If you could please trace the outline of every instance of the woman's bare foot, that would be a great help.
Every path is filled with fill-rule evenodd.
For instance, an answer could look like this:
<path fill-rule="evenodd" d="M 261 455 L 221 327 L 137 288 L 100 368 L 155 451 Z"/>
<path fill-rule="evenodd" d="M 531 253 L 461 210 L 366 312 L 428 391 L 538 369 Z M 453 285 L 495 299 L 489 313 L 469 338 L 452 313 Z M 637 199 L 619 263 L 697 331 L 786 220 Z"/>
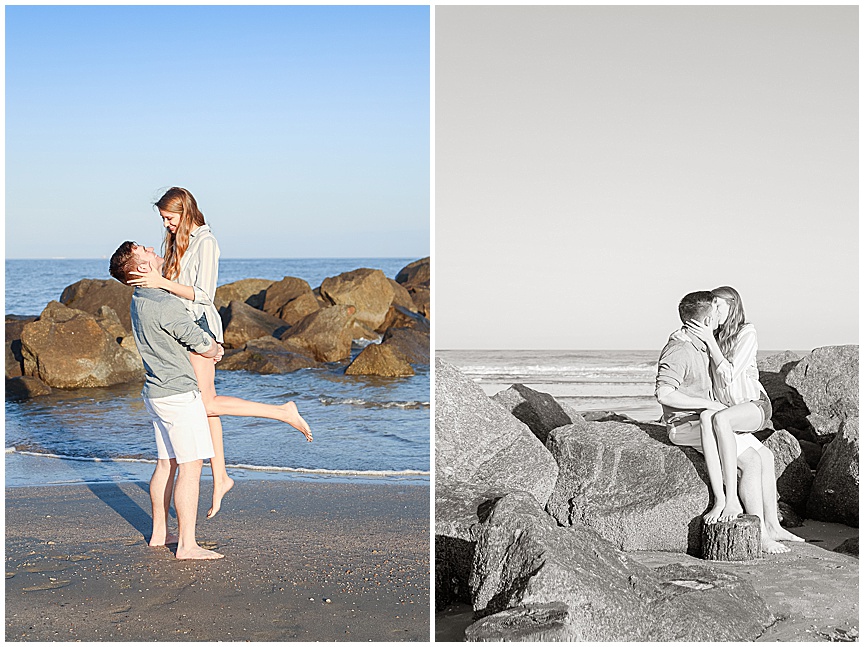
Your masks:
<path fill-rule="evenodd" d="M 721 499 L 715 499 L 715 503 L 711 510 L 703 516 L 703 522 L 706 524 L 714 524 L 718 521 L 725 506 L 725 497 Z"/>
<path fill-rule="evenodd" d="M 729 521 L 743 514 L 743 509 L 737 499 L 738 498 L 734 498 L 728 501 L 727 501 L 719 518 L 720 521 Z"/>
<path fill-rule="evenodd" d="M 297 429 L 305 436 L 308 442 L 312 442 L 313 438 L 309 427 L 305 420 L 300 416 L 296 404 L 292 401 L 290 401 L 278 407 L 278 408 L 284 411 L 284 416 L 280 419 Z"/>
<path fill-rule="evenodd" d="M 166 533 L 165 537 L 160 537 L 152 536 L 149 542 L 149 546 L 154 547 L 159 547 L 178 543 L 178 537 L 170 533 Z"/>
<path fill-rule="evenodd" d="M 217 484 L 214 480 L 214 488 L 211 508 L 208 511 L 206 515 L 207 519 L 211 519 L 218 513 L 221 508 L 221 502 L 224 496 L 233 488 L 234 480 L 227 476 Z"/>
<path fill-rule="evenodd" d="M 196 544 L 189 548 L 185 548 L 181 551 L 179 546 L 176 555 L 177 559 L 194 560 L 210 560 L 223 558 L 223 555 L 214 551 L 202 548 Z"/>
<path fill-rule="evenodd" d="M 763 536 L 762 543 L 762 547 L 763 551 L 769 554 L 777 554 L 790 552 L 790 548 L 772 539 Z"/>
<path fill-rule="evenodd" d="M 791 533 L 781 526 L 768 526 L 767 530 L 767 534 L 770 539 L 777 541 L 804 542 L 807 540 Z"/>

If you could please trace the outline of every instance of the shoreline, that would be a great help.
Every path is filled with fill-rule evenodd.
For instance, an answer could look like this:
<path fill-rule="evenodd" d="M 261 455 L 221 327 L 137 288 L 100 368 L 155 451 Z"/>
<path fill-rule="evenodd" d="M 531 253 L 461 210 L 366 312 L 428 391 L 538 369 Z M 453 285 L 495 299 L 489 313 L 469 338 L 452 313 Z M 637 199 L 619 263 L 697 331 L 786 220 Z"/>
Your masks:
<path fill-rule="evenodd" d="M 145 541 L 150 529 L 149 497 L 146 484 L 125 482 L 62 486 L 6 488 L 6 641 L 99 640 L 103 641 L 203 640 L 309 641 L 428 640 L 430 627 L 429 496 L 427 488 L 378 484 L 249 480 L 242 483 L 226 497 L 222 510 L 212 521 L 203 518 L 209 505 L 205 486 L 199 499 L 198 542 L 225 554 L 225 559 L 210 561 L 177 561 L 169 548 L 150 548 Z"/>

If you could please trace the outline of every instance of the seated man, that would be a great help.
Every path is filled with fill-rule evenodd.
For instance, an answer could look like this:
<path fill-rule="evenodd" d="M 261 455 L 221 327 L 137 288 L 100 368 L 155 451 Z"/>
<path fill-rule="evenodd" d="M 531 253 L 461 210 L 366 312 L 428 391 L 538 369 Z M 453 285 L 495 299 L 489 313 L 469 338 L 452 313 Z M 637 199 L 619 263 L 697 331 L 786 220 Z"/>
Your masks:
<path fill-rule="evenodd" d="M 707 348 L 703 342 L 690 334 L 684 327 L 672 333 L 660 356 L 656 381 L 655 396 L 663 410 L 662 420 L 667 426 L 670 442 L 679 445 L 691 446 L 706 455 L 711 451 L 719 466 L 718 446 L 703 448 L 700 415 L 704 410 L 721 410 L 726 406 L 713 399 Z M 776 481 L 774 474 L 773 454 L 751 434 L 734 434 L 738 466 L 742 473 L 738 492 L 726 492 L 726 498 L 740 495 L 744 510 L 759 517 L 761 522 L 763 550 L 769 553 L 789 552 L 789 548 L 779 543 L 776 539 L 791 540 L 793 536 L 781 527 L 777 518 Z M 717 309 L 711 292 L 695 292 L 684 296 L 679 305 L 679 317 L 683 323 L 692 319 L 700 321 L 713 328 L 717 328 Z"/>
<path fill-rule="evenodd" d="M 217 559 L 224 556 L 198 546 L 195 535 L 200 476 L 204 459 L 213 458 L 214 452 L 205 409 L 189 357 L 189 350 L 216 361 L 222 358 L 223 348 L 193 322 L 179 299 L 165 291 L 158 289 L 135 287 L 130 310 L 135 341 L 145 367 L 146 377 L 142 395 L 155 429 L 158 461 L 149 485 L 154 524 L 149 544 L 158 547 L 177 541 L 176 558 L 181 559 Z M 129 271 L 146 272 L 152 269 L 160 271 L 164 260 L 149 248 L 127 241 L 118 248 L 110 259 L 110 274 L 125 285 L 134 276 Z M 167 520 L 173 491 L 178 523 L 178 538 L 167 533 Z"/>

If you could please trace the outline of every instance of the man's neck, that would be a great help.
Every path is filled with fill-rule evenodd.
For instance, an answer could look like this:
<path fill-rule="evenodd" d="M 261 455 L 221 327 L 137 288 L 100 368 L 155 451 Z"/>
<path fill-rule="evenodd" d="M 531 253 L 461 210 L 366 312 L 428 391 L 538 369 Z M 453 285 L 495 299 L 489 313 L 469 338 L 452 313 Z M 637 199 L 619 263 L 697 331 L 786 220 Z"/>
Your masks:
<path fill-rule="evenodd" d="M 681 331 L 682 330 L 687 337 L 696 348 L 701 351 L 707 351 L 707 347 L 705 343 L 701 340 L 692 334 L 686 327 L 682 327 Z"/>

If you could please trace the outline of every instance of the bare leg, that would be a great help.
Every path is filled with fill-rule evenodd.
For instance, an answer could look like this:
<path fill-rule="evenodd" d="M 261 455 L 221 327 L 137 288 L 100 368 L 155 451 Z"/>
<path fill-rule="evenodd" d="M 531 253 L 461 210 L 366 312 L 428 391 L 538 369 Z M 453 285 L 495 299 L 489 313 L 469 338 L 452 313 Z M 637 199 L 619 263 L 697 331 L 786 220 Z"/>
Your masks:
<path fill-rule="evenodd" d="M 762 425 L 762 413 L 758 407 L 750 401 L 721 410 L 715 414 L 713 420 L 723 468 L 723 475 L 727 498 L 726 506 L 721 514 L 720 519 L 724 521 L 732 519 L 744 512 L 736 493 L 738 492 L 736 467 L 737 461 L 737 450 L 734 435 L 735 431 L 750 432 L 757 430 Z"/>
<path fill-rule="evenodd" d="M 712 524 L 717 522 L 726 504 L 726 499 L 723 484 L 723 477 L 717 439 L 714 432 L 712 419 L 716 411 L 706 410 L 700 414 L 701 432 L 701 439 L 703 454 L 705 458 L 709 481 L 714 501 L 713 507 L 702 517 L 705 523 Z"/>
<path fill-rule="evenodd" d="M 765 524 L 763 499 L 762 459 L 755 449 L 749 448 L 738 457 L 738 464 L 741 468 L 742 474 L 740 485 L 740 493 L 741 499 L 748 514 L 756 515 L 760 520 L 762 540 L 762 548 L 766 553 L 775 554 L 790 551 L 787 547 L 772 539 Z"/>
<path fill-rule="evenodd" d="M 804 539 L 793 534 L 781 526 L 778 515 L 777 499 L 776 478 L 773 453 L 768 448 L 763 446 L 758 452 L 762 463 L 762 495 L 765 524 L 769 538 L 778 541 L 785 541 L 804 542 Z"/>
<path fill-rule="evenodd" d="M 179 465 L 179 473 L 175 489 L 175 507 L 177 514 L 179 530 L 179 540 L 176 555 L 177 559 L 217 559 L 224 556 L 198 546 L 195 536 L 195 529 L 196 525 L 200 475 L 203 464 L 202 459 L 183 463 Z"/>
<path fill-rule="evenodd" d="M 167 532 L 167 522 L 170 504 L 174 488 L 174 482 L 177 466 L 175 459 L 159 459 L 150 482 L 150 491 L 153 526 L 149 546 L 163 546 L 177 542 L 179 538 Z"/>

